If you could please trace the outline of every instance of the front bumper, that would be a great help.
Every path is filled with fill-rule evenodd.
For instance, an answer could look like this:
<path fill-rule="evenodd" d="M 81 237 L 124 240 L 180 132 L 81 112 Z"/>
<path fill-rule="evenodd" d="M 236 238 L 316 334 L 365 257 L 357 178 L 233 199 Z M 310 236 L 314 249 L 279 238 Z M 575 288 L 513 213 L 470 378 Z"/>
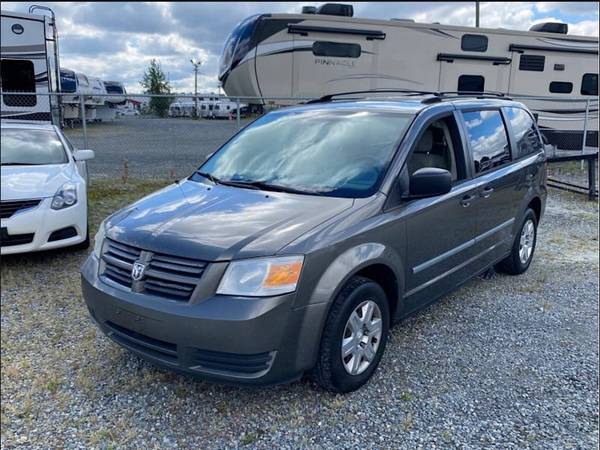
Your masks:
<path fill-rule="evenodd" d="M 92 254 L 82 268 L 82 283 L 83 295 L 94 321 L 104 333 L 120 345 L 152 362 L 178 371 L 226 382 L 267 385 L 290 381 L 298 378 L 314 365 L 319 344 L 321 320 L 326 311 L 326 303 L 296 309 L 292 308 L 294 294 L 265 298 L 242 298 L 215 295 L 197 303 L 179 302 L 110 286 L 98 278 L 98 259 Z"/>
<path fill-rule="evenodd" d="M 10 238 L 24 236 L 26 243 L 15 245 L 7 245 L 18 241 L 11 239 L 3 240 L 0 249 L 0 254 L 4 255 L 47 250 L 75 245 L 84 241 L 87 235 L 87 206 L 85 198 L 80 198 L 75 205 L 61 210 L 54 210 L 50 207 L 52 198 L 44 198 L 38 205 L 32 208 L 19 211 L 9 218 L 1 220 L 1 227 L 5 228 Z M 64 235 L 71 237 L 50 240 L 52 233 L 72 227 L 76 234 L 69 233 Z"/>

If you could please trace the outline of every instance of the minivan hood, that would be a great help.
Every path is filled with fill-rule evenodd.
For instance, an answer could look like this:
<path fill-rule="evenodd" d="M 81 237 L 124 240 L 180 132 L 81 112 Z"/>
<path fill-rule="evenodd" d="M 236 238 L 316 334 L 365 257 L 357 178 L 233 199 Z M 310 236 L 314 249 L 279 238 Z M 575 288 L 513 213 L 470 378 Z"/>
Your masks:
<path fill-rule="evenodd" d="M 56 165 L 30 166 L 1 166 L 1 197 L 3 201 L 10 200 L 32 199 L 49 197 L 54 196 L 57 191 L 63 184 L 71 179 L 73 174 L 73 170 L 70 164 L 54 164 Z"/>
<path fill-rule="evenodd" d="M 167 187 L 142 199 L 111 217 L 107 224 L 107 237 L 151 251 L 211 261 L 271 255 L 304 233 L 352 206 L 354 200 L 350 199 L 262 191 L 191 181 L 185 181 Z"/>

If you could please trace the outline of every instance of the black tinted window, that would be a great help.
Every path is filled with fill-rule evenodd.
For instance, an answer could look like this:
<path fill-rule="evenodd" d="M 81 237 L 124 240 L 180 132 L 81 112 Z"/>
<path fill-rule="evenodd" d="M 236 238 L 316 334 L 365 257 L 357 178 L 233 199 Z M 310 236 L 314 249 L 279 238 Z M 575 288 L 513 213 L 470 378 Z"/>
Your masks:
<path fill-rule="evenodd" d="M 534 71 L 543 72 L 545 64 L 545 56 L 541 55 L 531 55 L 521 54 L 519 62 L 519 70 L 526 71 Z"/>
<path fill-rule="evenodd" d="M 549 90 L 552 93 L 560 93 L 567 94 L 572 92 L 573 88 L 573 84 L 570 82 L 564 82 L 554 81 L 550 83 Z"/>
<path fill-rule="evenodd" d="M 511 157 L 506 131 L 500 112 L 496 110 L 487 110 L 462 113 L 467 126 L 470 149 L 472 153 L 476 173 L 481 173 L 510 161 Z"/>
<path fill-rule="evenodd" d="M 14 60 L 2 59 L 0 63 L 1 79 L 1 89 L 5 92 L 36 92 L 34 67 L 32 62 L 27 60 Z M 3 95 L 4 102 L 7 106 L 18 107 L 28 107 L 36 105 L 36 95 Z"/>
<path fill-rule="evenodd" d="M 542 144 L 536 129 L 534 121 L 530 115 L 525 110 L 518 108 L 506 108 L 506 110 L 516 142 L 515 158 L 538 152 L 542 149 Z"/>
<path fill-rule="evenodd" d="M 313 54 L 316 56 L 342 57 L 353 58 L 358 58 L 361 54 L 361 47 L 359 44 L 327 42 L 323 41 L 317 41 L 313 43 L 312 48 Z"/>
<path fill-rule="evenodd" d="M 461 45 L 461 49 L 464 51 L 483 52 L 487 51 L 488 43 L 488 38 L 482 35 L 466 34 L 462 36 Z"/>
<path fill-rule="evenodd" d="M 581 88 L 581 95 L 593 95 L 598 96 L 598 74 L 587 73 L 583 75 Z"/>
<path fill-rule="evenodd" d="M 483 92 L 485 80 L 483 76 L 477 75 L 460 75 L 458 81 L 458 92 Z"/>

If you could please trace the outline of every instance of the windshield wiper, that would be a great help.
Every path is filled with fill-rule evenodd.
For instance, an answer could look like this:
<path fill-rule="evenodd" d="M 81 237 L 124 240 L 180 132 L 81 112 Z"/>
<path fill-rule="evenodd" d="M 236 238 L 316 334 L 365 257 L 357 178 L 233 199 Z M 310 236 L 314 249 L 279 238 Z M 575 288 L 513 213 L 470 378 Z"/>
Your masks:
<path fill-rule="evenodd" d="M 307 194 L 307 192 L 302 190 L 293 188 L 291 187 L 274 184 L 264 181 L 259 180 L 255 181 L 248 181 L 228 180 L 223 182 L 223 184 L 230 184 L 234 186 L 245 187 L 272 191 L 292 193 L 301 194 Z"/>
<path fill-rule="evenodd" d="M 196 171 L 195 174 L 197 174 L 205 178 L 206 178 L 215 184 L 222 184 L 222 181 L 218 178 L 208 173 L 203 172 L 199 171 Z"/>

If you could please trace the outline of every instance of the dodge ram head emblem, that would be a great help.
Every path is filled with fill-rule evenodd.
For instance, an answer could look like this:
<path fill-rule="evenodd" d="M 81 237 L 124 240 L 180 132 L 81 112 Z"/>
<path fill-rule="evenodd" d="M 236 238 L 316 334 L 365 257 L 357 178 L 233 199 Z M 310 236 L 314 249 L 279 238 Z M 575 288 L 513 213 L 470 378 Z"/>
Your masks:
<path fill-rule="evenodd" d="M 131 274 L 133 280 L 138 281 L 142 279 L 145 273 L 146 265 L 140 262 L 136 261 L 133 265 L 132 269 Z"/>

